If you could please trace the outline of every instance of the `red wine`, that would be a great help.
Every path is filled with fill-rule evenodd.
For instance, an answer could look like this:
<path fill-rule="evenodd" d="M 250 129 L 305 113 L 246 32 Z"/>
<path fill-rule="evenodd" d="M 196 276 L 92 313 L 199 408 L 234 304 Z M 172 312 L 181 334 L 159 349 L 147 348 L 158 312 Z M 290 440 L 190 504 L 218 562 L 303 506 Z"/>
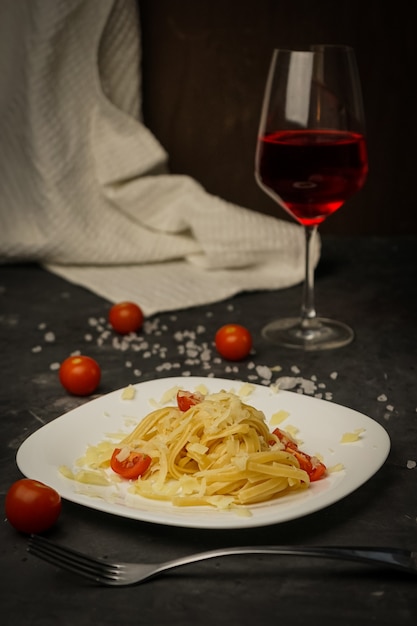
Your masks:
<path fill-rule="evenodd" d="M 266 191 L 284 202 L 286 208 L 301 224 L 308 226 L 320 224 L 327 216 L 339 209 L 346 200 L 364 185 L 368 169 L 367 154 L 365 140 L 361 134 L 344 131 L 312 130 L 286 130 L 266 134 L 259 139 L 257 159 L 257 175 L 261 185 Z"/>

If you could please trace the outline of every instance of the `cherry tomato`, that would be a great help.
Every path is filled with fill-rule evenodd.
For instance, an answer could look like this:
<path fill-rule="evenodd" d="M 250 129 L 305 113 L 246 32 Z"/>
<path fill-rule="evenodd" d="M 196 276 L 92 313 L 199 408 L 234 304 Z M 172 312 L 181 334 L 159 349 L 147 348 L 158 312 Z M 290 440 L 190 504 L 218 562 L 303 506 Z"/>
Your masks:
<path fill-rule="evenodd" d="M 66 390 L 73 395 L 84 396 L 92 394 L 98 386 L 101 378 L 101 371 L 100 367 L 96 361 L 89 356 L 73 356 L 69 357 L 62 362 L 59 372 L 59 378 L 61 383 Z"/>
<path fill-rule="evenodd" d="M 122 302 L 112 306 L 109 312 L 109 321 L 114 330 L 120 334 L 126 334 L 137 331 L 142 327 L 144 318 L 143 312 L 139 306 L 132 302 Z"/>
<path fill-rule="evenodd" d="M 199 392 L 192 392 L 180 390 L 177 393 L 177 404 L 179 409 L 183 412 L 187 411 L 190 407 L 200 403 L 204 399 L 204 395 Z"/>
<path fill-rule="evenodd" d="M 131 451 L 127 448 L 116 448 L 113 453 L 110 462 L 112 470 L 127 479 L 135 479 L 145 473 L 151 463 L 151 458 L 149 455 L 134 451 Z"/>
<path fill-rule="evenodd" d="M 62 506 L 61 497 L 55 490 L 41 482 L 33 479 L 24 478 L 17 481 L 11 485 L 6 495 L 5 504 L 5 510 L 6 516 L 10 524 L 16 529 L 21 532 L 29 534 L 36 534 L 44 532 L 54 525 L 60 515 Z"/>
<path fill-rule="evenodd" d="M 227 360 L 236 361 L 244 359 L 249 353 L 252 347 L 252 336 L 248 329 L 238 324 L 226 324 L 218 330 L 215 336 L 215 343 L 217 351 Z"/>
<path fill-rule="evenodd" d="M 313 456 L 313 461 L 314 461 L 312 470 L 310 476 L 311 483 L 318 480 L 323 476 L 326 474 L 327 469 L 325 465 L 320 461 L 314 457 Z"/>
<path fill-rule="evenodd" d="M 305 452 L 300 450 L 296 442 L 292 439 L 283 431 L 279 428 L 276 428 L 273 432 L 283 444 L 286 451 L 294 455 L 299 463 L 301 469 L 305 471 L 309 476 L 311 482 L 317 481 L 326 473 L 327 469 L 325 465 L 318 459 L 309 455 Z M 271 444 L 275 443 L 271 440 Z"/>

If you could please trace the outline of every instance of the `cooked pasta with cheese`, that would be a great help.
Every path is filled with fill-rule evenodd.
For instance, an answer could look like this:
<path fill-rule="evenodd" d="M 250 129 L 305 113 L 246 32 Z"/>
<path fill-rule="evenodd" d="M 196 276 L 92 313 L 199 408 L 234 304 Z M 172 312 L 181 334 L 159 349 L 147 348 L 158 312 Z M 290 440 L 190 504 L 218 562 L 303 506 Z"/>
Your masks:
<path fill-rule="evenodd" d="M 174 405 L 157 409 L 146 416 L 133 431 L 117 445 L 122 451 L 143 453 L 152 457 L 151 465 L 144 474 L 132 482 L 131 491 L 147 498 L 170 501 L 178 506 L 213 505 L 223 509 L 233 505 L 248 505 L 272 499 L 289 492 L 307 488 L 310 482 L 307 472 L 301 469 L 295 456 L 287 451 L 277 437 L 269 432 L 264 413 L 245 403 L 234 393 L 222 392 L 210 394 L 184 412 Z"/>

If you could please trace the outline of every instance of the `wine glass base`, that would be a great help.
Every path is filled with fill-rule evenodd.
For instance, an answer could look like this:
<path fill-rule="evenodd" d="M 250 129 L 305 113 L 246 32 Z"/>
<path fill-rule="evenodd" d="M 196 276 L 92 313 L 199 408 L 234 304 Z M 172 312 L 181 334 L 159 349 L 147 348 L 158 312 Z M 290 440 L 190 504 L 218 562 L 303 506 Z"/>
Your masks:
<path fill-rule="evenodd" d="M 276 320 L 268 324 L 262 331 L 262 336 L 269 341 L 275 344 L 285 347 L 307 351 L 316 351 L 333 349 L 345 346 L 352 342 L 354 337 L 354 333 L 352 329 L 344 323 L 329 319 L 319 317 L 308 322 L 308 326 L 302 324 L 300 318 L 287 318 Z"/>

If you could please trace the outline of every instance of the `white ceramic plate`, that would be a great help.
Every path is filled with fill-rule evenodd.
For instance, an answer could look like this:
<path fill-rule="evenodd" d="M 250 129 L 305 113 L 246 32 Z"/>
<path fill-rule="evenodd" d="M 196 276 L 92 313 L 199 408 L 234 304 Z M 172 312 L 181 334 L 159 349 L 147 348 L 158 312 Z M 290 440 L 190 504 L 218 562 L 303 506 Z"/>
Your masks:
<path fill-rule="evenodd" d="M 133 430 L 131 418 L 139 421 L 155 407 L 150 401 L 160 401 L 164 393 L 175 385 L 191 391 L 202 383 L 212 392 L 223 390 L 238 392 L 243 382 L 223 379 L 191 377 L 176 377 L 135 384 L 136 393 L 133 400 L 123 400 L 121 389 L 87 403 L 59 417 L 38 430 L 24 441 L 17 453 L 17 465 L 25 476 L 42 481 L 55 489 L 67 500 L 98 510 L 125 517 L 149 522 L 175 526 L 214 529 L 229 529 L 261 526 L 283 522 L 301 517 L 331 505 L 354 491 L 374 475 L 386 460 L 390 447 L 390 440 L 385 430 L 375 421 L 360 413 L 333 403 L 286 391 L 277 392 L 265 386 L 254 385 L 254 392 L 244 400 L 264 412 L 267 420 L 280 409 L 288 411 L 289 416 L 279 427 L 293 426 L 298 429 L 297 437 L 302 440 L 302 449 L 311 454 L 320 453 L 329 468 L 341 463 L 344 469 L 330 474 L 323 479 L 311 484 L 309 489 L 299 494 L 293 494 L 251 507 L 251 516 L 239 516 L 235 510 L 222 511 L 209 507 L 179 507 L 135 496 L 127 502 L 119 495 L 116 504 L 113 490 L 121 487 L 93 487 L 90 496 L 79 492 L 80 484 L 63 477 L 57 469 L 62 465 L 73 466 L 75 460 L 83 455 L 87 446 L 103 440 L 108 433 Z M 344 434 L 353 432 L 363 428 L 359 441 L 352 443 L 340 443 Z"/>

